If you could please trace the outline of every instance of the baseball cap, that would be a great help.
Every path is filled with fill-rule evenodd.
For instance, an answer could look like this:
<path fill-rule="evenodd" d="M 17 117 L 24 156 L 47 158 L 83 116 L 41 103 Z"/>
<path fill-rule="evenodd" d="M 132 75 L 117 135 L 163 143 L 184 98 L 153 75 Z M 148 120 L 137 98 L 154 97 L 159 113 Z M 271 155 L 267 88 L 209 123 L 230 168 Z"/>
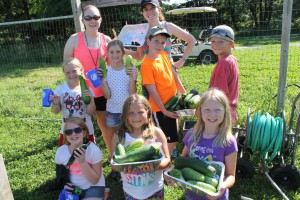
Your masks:
<path fill-rule="evenodd" d="M 157 7 L 160 7 L 159 1 L 157 0 L 142 0 L 141 3 L 141 7 L 142 9 L 144 5 L 148 3 L 153 5 Z"/>
<path fill-rule="evenodd" d="M 153 27 L 148 31 L 147 38 L 152 37 L 153 37 L 160 34 L 164 35 L 168 38 L 172 37 L 171 36 L 167 31 L 166 29 L 158 26 L 155 26 Z"/>
<path fill-rule="evenodd" d="M 232 28 L 226 25 L 220 25 L 216 27 L 212 30 L 210 37 L 211 38 L 219 38 L 229 41 L 234 41 L 234 32 Z"/>

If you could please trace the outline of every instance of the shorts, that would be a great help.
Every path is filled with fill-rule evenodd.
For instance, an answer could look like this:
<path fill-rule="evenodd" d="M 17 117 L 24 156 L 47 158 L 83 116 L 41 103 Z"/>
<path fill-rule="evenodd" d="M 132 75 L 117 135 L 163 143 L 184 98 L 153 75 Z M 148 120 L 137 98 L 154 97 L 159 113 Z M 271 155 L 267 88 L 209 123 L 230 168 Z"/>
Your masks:
<path fill-rule="evenodd" d="M 142 88 L 142 94 L 148 101 L 149 99 L 149 93 L 147 88 L 145 88 L 147 87 L 143 85 Z"/>
<path fill-rule="evenodd" d="M 154 193 L 154 194 L 147 198 L 145 199 L 155 199 L 162 198 L 163 200 L 164 194 L 164 188 L 160 190 Z M 132 197 L 124 191 L 124 194 L 125 200 L 140 200 Z"/>
<path fill-rule="evenodd" d="M 121 121 L 121 113 L 111 113 L 107 111 L 106 112 L 106 126 L 109 127 L 116 127 L 120 125 Z"/>
<path fill-rule="evenodd" d="M 104 199 L 104 194 L 105 186 L 91 186 L 91 187 L 85 190 L 84 189 L 84 194 L 82 198 L 98 198 L 96 197 Z"/>
<path fill-rule="evenodd" d="M 165 135 L 168 143 L 178 142 L 179 138 L 178 134 L 178 130 L 177 119 L 167 117 L 161 112 L 153 112 L 153 117 L 155 124 L 157 127 L 161 128 Z"/>
<path fill-rule="evenodd" d="M 103 95 L 102 97 L 100 97 L 94 98 L 95 103 L 96 107 L 96 111 L 106 111 L 106 105 L 107 101 Z"/>

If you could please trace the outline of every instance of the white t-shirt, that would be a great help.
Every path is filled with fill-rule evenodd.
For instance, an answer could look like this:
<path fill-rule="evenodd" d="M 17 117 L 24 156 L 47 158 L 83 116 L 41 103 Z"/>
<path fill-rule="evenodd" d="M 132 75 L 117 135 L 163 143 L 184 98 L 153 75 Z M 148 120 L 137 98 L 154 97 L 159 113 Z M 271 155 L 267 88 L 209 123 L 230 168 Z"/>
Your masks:
<path fill-rule="evenodd" d="M 87 189 L 91 187 L 92 186 L 105 186 L 105 179 L 103 174 L 103 170 L 101 173 L 101 176 L 97 184 L 95 184 L 95 185 L 88 181 L 89 180 L 85 177 L 83 172 L 77 159 L 76 158 L 72 164 L 71 164 L 69 169 L 70 171 L 70 179 L 72 184 L 81 188 L 82 189 Z M 103 155 L 101 151 L 98 146 L 91 142 L 87 148 L 86 150 L 85 159 L 89 164 L 93 164 L 97 163 L 101 161 L 103 157 Z M 57 149 L 55 157 L 55 162 L 58 164 L 66 165 L 70 159 L 71 155 L 68 149 L 68 145 L 65 144 L 63 145 Z"/>
<path fill-rule="evenodd" d="M 91 118 L 91 116 L 87 114 L 87 107 L 85 103 L 83 102 L 81 94 L 81 90 L 74 90 L 70 89 L 67 83 L 63 83 L 65 84 L 60 85 L 56 88 L 55 93 L 56 94 L 60 96 L 60 100 L 62 116 L 62 120 L 61 133 L 63 133 L 65 122 L 67 118 L 72 117 L 77 117 L 85 120 L 85 122 L 89 130 L 90 135 L 94 135 L 94 131 L 93 124 Z"/>
<path fill-rule="evenodd" d="M 163 170 L 157 170 L 150 172 L 146 173 L 139 171 L 138 171 L 134 173 L 129 173 L 125 174 L 122 172 L 120 173 L 122 178 L 123 186 L 123 190 L 131 196 L 137 199 L 145 199 L 149 197 L 159 190 L 163 189 Z M 125 136 L 124 144 L 126 145 L 126 144 L 135 140 L 135 138 L 131 137 L 130 134 L 126 133 Z"/>
<path fill-rule="evenodd" d="M 106 111 L 113 113 L 122 113 L 122 111 L 123 105 L 125 101 L 130 94 L 130 79 L 128 75 L 126 73 L 125 68 L 119 71 L 114 70 L 111 66 L 107 66 L 107 76 L 106 81 L 109 87 L 111 93 L 111 97 L 107 100 Z M 134 72 L 134 80 L 136 80 L 137 75 L 137 71 L 135 66 L 133 66 Z"/>

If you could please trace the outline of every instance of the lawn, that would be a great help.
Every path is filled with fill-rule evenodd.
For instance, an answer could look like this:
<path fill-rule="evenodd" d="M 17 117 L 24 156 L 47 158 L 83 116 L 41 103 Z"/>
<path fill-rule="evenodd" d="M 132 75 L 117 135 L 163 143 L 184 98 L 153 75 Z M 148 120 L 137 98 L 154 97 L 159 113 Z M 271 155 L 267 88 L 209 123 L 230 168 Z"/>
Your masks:
<path fill-rule="evenodd" d="M 55 171 L 54 157 L 57 147 L 60 124 L 60 115 L 51 114 L 50 108 L 41 107 L 41 97 L 43 88 L 55 89 L 58 85 L 64 82 L 61 66 L 50 66 L 38 68 L 27 68 L 28 64 L 23 67 L 19 69 L 13 69 L 9 66 L 2 66 L 0 70 L 0 91 L 1 95 L 0 102 L 0 153 L 3 155 L 11 187 L 15 200 L 36 200 L 41 199 L 48 200 L 57 199 L 59 192 L 47 193 L 42 193 L 43 188 L 55 178 Z M 280 48 L 279 44 L 265 45 L 262 51 L 258 45 L 253 48 L 239 49 L 232 52 L 238 57 L 240 74 L 240 95 L 238 109 L 239 119 L 236 124 L 245 127 L 247 116 L 247 109 L 251 108 L 251 112 L 268 112 L 275 117 L 276 109 L 276 100 L 273 96 L 277 94 L 279 71 Z M 282 199 L 280 194 L 271 184 L 265 175 L 258 173 L 251 180 L 238 180 L 234 187 L 230 189 L 230 199 L 239 199 L 244 196 L 257 200 L 277 200 Z M 179 71 L 179 75 L 184 85 L 188 91 L 194 88 L 202 92 L 208 88 L 210 75 L 214 65 L 201 65 L 193 63 L 189 63 Z M 103 168 L 107 184 L 111 189 L 110 200 L 122 199 L 121 181 L 114 182 L 110 176 L 111 168 L 107 162 L 107 152 L 99 130 L 96 126 L 96 141 L 104 153 L 104 159 Z M 289 62 L 287 78 L 287 84 L 300 84 L 299 67 L 300 48 L 292 45 L 291 51 L 297 59 Z M 288 121 L 290 114 L 292 101 L 299 92 L 299 88 L 291 86 L 287 88 L 285 110 Z M 165 200 L 184 200 L 183 192 L 178 188 L 166 186 L 165 191 Z M 300 189 L 293 191 L 282 188 L 284 193 L 291 199 L 300 200 Z M 299 148 L 295 166 L 300 170 L 299 155 Z M 182 128 L 183 121 L 188 118 L 181 118 L 179 127 Z M 138 85 L 140 94 L 140 79 Z M 252 164 L 259 165 L 259 161 Z M 178 149 L 183 145 L 179 144 Z"/>

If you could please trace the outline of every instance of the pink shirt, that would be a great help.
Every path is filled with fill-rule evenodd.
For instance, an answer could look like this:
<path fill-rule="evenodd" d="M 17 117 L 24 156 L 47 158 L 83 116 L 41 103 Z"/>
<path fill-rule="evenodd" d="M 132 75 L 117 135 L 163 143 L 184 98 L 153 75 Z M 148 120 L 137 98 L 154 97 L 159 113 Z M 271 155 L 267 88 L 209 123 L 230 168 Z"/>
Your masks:
<path fill-rule="evenodd" d="M 76 48 L 73 53 L 73 57 L 77 58 L 80 61 L 84 68 L 84 73 L 86 74 L 89 70 L 97 68 L 99 68 L 99 64 L 98 61 L 100 57 L 100 56 L 104 58 L 104 60 L 106 60 L 107 54 L 107 45 L 106 41 L 105 36 L 104 34 L 100 33 L 100 48 L 98 49 L 88 49 L 88 48 L 84 41 L 84 32 L 79 32 L 78 35 L 78 43 Z M 94 94 L 96 98 L 99 97 L 103 96 L 103 93 L 101 87 L 96 88 L 95 89 L 90 81 L 91 80 L 86 80 L 86 85 L 93 90 Z M 98 53 L 98 58 L 97 56 Z M 96 62 L 96 67 L 95 65 Z"/>
<path fill-rule="evenodd" d="M 236 110 L 239 94 L 239 77 L 238 64 L 236 59 L 233 55 L 229 54 L 219 60 L 214 69 L 211 76 L 210 83 L 210 88 L 216 88 L 223 91 L 229 99 L 229 103 L 231 108 L 232 121 L 232 125 L 237 119 L 237 115 Z"/>

